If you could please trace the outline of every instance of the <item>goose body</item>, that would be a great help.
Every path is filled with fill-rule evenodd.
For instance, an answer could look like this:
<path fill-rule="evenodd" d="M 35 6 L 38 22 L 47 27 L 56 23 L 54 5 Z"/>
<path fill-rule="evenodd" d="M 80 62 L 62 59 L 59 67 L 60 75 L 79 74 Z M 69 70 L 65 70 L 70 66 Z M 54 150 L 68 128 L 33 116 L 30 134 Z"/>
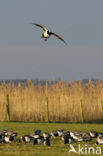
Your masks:
<path fill-rule="evenodd" d="M 90 135 L 93 139 L 94 138 L 98 136 L 98 133 L 97 132 L 92 130 L 91 132 L 90 130 Z"/>
<path fill-rule="evenodd" d="M 85 133 L 83 136 L 83 141 L 88 141 L 92 140 L 92 138 L 89 133 Z"/>
<path fill-rule="evenodd" d="M 37 139 L 37 144 L 43 144 L 44 142 L 44 138 L 45 137 L 41 136 Z"/>
<path fill-rule="evenodd" d="M 1 144 L 4 140 L 4 135 L 0 134 L 0 142 Z"/>
<path fill-rule="evenodd" d="M 54 130 L 51 132 L 51 136 L 54 138 L 56 138 L 58 136 L 58 132 Z"/>
<path fill-rule="evenodd" d="M 33 144 L 33 145 L 38 144 L 39 144 L 39 145 L 44 143 L 44 137 L 43 136 L 39 136 L 39 138 L 35 138 Z"/>
<path fill-rule="evenodd" d="M 42 37 L 47 38 L 51 37 L 50 36 L 50 34 L 48 30 L 46 30 L 42 35 Z"/>
<path fill-rule="evenodd" d="M 61 134 L 61 138 L 62 140 L 69 139 L 70 135 L 70 132 L 68 131 L 63 131 L 62 136 Z"/>
<path fill-rule="evenodd" d="M 64 145 L 65 144 L 69 143 L 69 136 L 67 135 L 62 135 L 61 139 L 64 141 Z"/>
<path fill-rule="evenodd" d="M 99 132 L 98 131 L 97 136 L 103 136 L 103 133 Z"/>
<path fill-rule="evenodd" d="M 76 142 L 72 137 L 69 137 L 68 142 L 70 144 Z"/>
<path fill-rule="evenodd" d="M 9 136 L 5 136 L 3 142 L 5 143 L 16 142 L 17 140 L 15 136 L 11 136 L 7 135 Z"/>
<path fill-rule="evenodd" d="M 69 144 L 76 142 L 72 137 L 65 137 L 64 140 L 64 144 L 70 143 Z"/>
<path fill-rule="evenodd" d="M 44 138 L 50 137 L 51 136 L 48 132 L 44 132 L 43 134 Z"/>
<path fill-rule="evenodd" d="M 41 135 L 42 130 L 41 132 L 41 130 L 37 130 L 33 133 L 36 135 Z"/>
<path fill-rule="evenodd" d="M 36 139 L 37 139 L 41 136 L 39 135 L 34 135 L 33 137 Z"/>
<path fill-rule="evenodd" d="M 4 130 L 1 132 L 3 132 L 5 136 L 17 136 L 17 133 L 12 131 L 13 130 Z"/>
<path fill-rule="evenodd" d="M 79 133 L 80 132 L 70 132 L 70 136 L 77 141 L 83 141 L 83 139 Z"/>
<path fill-rule="evenodd" d="M 19 138 L 19 142 L 22 143 L 28 143 L 33 141 L 34 139 L 32 136 L 28 135 L 23 135 L 25 136 L 22 136 Z"/>
<path fill-rule="evenodd" d="M 51 145 L 51 136 L 48 132 L 44 132 L 46 133 L 43 133 L 44 141 L 44 145 L 49 146 Z"/>
<path fill-rule="evenodd" d="M 103 145 L 103 136 L 98 136 L 96 144 L 98 144 Z"/>
<path fill-rule="evenodd" d="M 70 132 L 70 136 L 77 141 L 88 141 L 92 139 L 89 133 L 83 132 Z"/>
<path fill-rule="evenodd" d="M 32 24 L 39 27 L 43 29 L 45 31 L 41 34 L 43 35 L 40 37 L 45 39 L 46 42 L 48 38 L 52 35 L 56 37 L 66 44 L 67 46 L 67 44 L 62 37 L 61 37 L 57 34 L 50 31 L 44 26 L 39 24 L 33 23 Z"/>
<path fill-rule="evenodd" d="M 61 129 L 56 132 L 58 132 L 58 136 L 60 136 L 60 137 L 64 134 L 64 130 L 62 129 Z"/>
<path fill-rule="evenodd" d="M 45 139 L 44 137 L 44 145 L 49 146 L 51 146 L 51 138 L 50 137 L 46 137 Z"/>

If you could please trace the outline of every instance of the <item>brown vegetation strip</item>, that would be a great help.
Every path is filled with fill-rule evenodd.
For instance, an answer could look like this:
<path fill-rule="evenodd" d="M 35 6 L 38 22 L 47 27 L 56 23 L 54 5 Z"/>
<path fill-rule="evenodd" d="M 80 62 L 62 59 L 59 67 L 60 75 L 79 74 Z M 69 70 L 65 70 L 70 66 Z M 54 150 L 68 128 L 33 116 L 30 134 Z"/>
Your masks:
<path fill-rule="evenodd" d="M 98 122 L 103 121 L 103 83 L 99 80 L 95 83 L 93 83 L 90 79 L 89 82 L 85 84 L 84 84 L 80 82 L 74 82 L 68 83 L 64 81 L 59 81 L 56 83 L 46 83 L 43 87 L 41 84 L 35 85 L 36 84 L 28 80 L 26 84 L 18 83 L 18 85 L 14 85 L 14 83 L 7 83 L 3 82 L 0 86 L 0 119 L 1 121 L 6 120 L 8 119 L 7 108 L 7 94 L 9 97 L 9 102 L 10 120 L 19 121 L 38 121 L 42 122 L 43 121 L 64 122 Z M 47 99 L 48 101 L 48 106 L 47 103 Z M 82 100 L 82 105 L 81 103 Z"/>

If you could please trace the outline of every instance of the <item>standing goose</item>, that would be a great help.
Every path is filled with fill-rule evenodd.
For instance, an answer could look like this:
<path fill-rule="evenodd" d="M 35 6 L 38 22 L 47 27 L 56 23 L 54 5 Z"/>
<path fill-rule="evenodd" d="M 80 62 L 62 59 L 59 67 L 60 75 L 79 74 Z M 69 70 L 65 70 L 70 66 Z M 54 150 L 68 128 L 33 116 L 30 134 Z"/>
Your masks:
<path fill-rule="evenodd" d="M 41 28 L 44 30 L 44 34 L 43 32 L 41 38 L 45 38 L 45 40 L 46 42 L 48 38 L 52 35 L 53 35 L 58 38 L 62 41 L 67 45 L 67 43 L 62 39 L 64 38 L 62 38 L 57 34 L 50 31 L 44 26 L 39 24 L 32 23 L 32 24 Z"/>

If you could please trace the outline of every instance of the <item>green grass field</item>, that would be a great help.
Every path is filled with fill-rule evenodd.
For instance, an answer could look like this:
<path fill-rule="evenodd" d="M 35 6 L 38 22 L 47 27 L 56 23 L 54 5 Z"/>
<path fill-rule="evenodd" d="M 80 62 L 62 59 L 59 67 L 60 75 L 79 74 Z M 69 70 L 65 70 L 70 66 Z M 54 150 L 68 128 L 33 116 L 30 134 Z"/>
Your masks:
<path fill-rule="evenodd" d="M 42 144 L 43 145 L 35 145 L 35 147 L 32 143 L 24 144 L 20 144 L 17 140 L 17 143 L 5 144 L 0 144 L 0 156 L 4 156 L 6 155 L 11 156 L 15 155 L 16 156 L 69 156 L 78 155 L 73 153 L 68 154 L 69 149 L 70 149 L 68 144 L 66 145 L 64 145 L 63 141 L 59 138 L 55 139 L 52 139 L 52 142 L 51 147 L 47 147 Z M 41 129 L 43 133 L 44 132 L 51 132 L 52 130 L 56 130 L 63 129 L 71 131 L 83 131 L 88 132 L 91 130 L 95 130 L 101 132 L 103 132 L 103 124 L 76 124 L 58 123 L 31 123 L 13 122 L 0 122 L 0 130 L 6 129 L 10 129 L 18 133 L 17 139 L 22 135 L 27 134 L 31 134 L 34 130 Z M 96 139 L 92 139 L 94 140 L 86 142 L 73 143 L 73 145 L 77 150 L 78 144 L 79 144 L 84 147 L 86 143 L 88 147 L 90 146 L 97 147 L 97 145 L 95 145 Z M 101 156 L 102 154 L 103 156 L 103 145 L 99 145 L 100 148 L 101 146 L 102 152 Z M 91 153 L 90 155 L 92 155 Z"/>

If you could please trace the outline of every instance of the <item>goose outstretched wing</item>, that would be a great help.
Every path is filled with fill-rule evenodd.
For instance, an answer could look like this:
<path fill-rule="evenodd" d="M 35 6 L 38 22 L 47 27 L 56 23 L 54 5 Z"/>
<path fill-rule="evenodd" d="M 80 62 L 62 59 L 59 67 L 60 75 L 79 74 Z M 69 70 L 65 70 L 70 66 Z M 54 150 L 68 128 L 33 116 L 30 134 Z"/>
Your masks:
<path fill-rule="evenodd" d="M 32 24 L 42 28 L 44 31 L 48 31 L 48 29 L 44 26 L 39 24 L 33 23 Z"/>
<path fill-rule="evenodd" d="M 58 35 L 58 34 L 51 32 L 50 33 L 50 34 L 55 36 L 65 43 L 66 45 L 68 44 L 64 41 L 65 40 Z"/>

